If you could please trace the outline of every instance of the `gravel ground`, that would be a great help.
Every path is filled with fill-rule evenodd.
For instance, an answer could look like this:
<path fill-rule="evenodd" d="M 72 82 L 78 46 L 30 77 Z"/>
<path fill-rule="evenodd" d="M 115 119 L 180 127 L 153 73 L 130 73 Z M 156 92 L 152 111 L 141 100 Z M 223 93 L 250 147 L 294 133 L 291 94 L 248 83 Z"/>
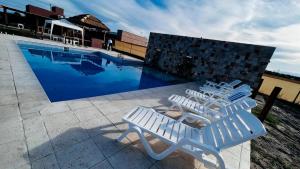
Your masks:
<path fill-rule="evenodd" d="M 281 101 L 276 101 L 271 110 L 270 114 L 264 124 L 268 132 L 266 136 L 260 137 L 252 141 L 251 148 L 251 168 L 256 169 L 264 169 L 268 168 L 275 169 L 300 169 L 300 106 L 295 106 L 285 102 Z M 263 108 L 264 100 L 262 96 L 257 97 L 258 103 L 258 107 L 254 110 L 257 114 Z"/>

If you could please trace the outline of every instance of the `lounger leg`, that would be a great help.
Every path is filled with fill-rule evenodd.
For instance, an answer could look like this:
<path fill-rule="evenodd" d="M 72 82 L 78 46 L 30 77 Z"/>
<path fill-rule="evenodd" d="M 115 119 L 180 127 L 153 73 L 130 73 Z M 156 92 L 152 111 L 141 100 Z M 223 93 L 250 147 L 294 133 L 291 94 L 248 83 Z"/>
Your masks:
<path fill-rule="evenodd" d="M 176 106 L 173 102 L 169 109 L 170 110 L 174 110 L 174 109 Z"/>
<path fill-rule="evenodd" d="M 221 155 L 219 154 L 215 154 L 215 156 L 217 159 L 219 166 L 220 169 L 225 169 L 225 164 L 223 159 Z"/>
<path fill-rule="evenodd" d="M 160 160 L 165 158 L 165 157 L 169 155 L 173 152 L 178 148 L 178 145 L 175 145 L 175 144 L 171 146 L 162 152 L 158 154 L 154 152 L 147 140 L 146 141 L 145 137 L 141 136 L 140 139 L 141 137 L 141 142 L 142 142 L 145 148 L 145 149 L 149 155 L 150 156 L 154 159 L 156 160 Z"/>
<path fill-rule="evenodd" d="M 176 105 L 177 108 L 178 106 L 178 108 L 182 114 L 184 114 L 184 110 L 180 105 Z"/>
<path fill-rule="evenodd" d="M 142 130 L 139 128 L 135 126 L 136 127 L 133 127 L 136 131 L 140 137 L 141 141 L 145 148 L 145 149 L 149 155 L 150 156 L 154 159 L 159 160 L 163 159 L 164 158 L 176 150 L 178 146 L 178 144 L 170 146 L 169 148 L 158 154 L 154 152 L 147 140 L 145 138 Z"/>
<path fill-rule="evenodd" d="M 196 102 L 200 103 L 200 99 L 196 97 L 195 98 Z"/>
<path fill-rule="evenodd" d="M 179 110 L 183 115 L 185 110 L 181 107 L 183 106 L 180 106 L 180 105 L 176 103 L 172 103 L 172 106 L 169 108 L 172 109 L 178 108 L 175 110 Z"/>
<path fill-rule="evenodd" d="M 192 123 L 196 121 L 188 117 L 187 116 L 183 117 L 185 115 L 185 111 L 184 110 L 180 105 L 173 103 L 171 107 L 172 108 L 173 108 L 177 107 L 182 114 L 182 116 L 178 121 L 182 120 L 181 121 L 185 120 L 190 123 Z"/>
<path fill-rule="evenodd" d="M 216 163 L 215 165 L 220 169 L 227 169 L 225 167 L 225 163 L 220 153 L 214 152 L 208 152 L 209 155 L 210 153 L 216 157 L 218 165 L 218 167 Z"/>
<path fill-rule="evenodd" d="M 181 122 L 185 120 L 189 123 L 195 123 L 193 122 L 197 121 L 188 115 L 190 114 L 184 113 L 183 114 L 177 121 Z"/>
<path fill-rule="evenodd" d="M 131 132 L 134 132 L 134 130 L 132 126 L 130 125 L 129 124 L 129 129 L 124 132 L 117 140 L 120 142 Z"/>
<path fill-rule="evenodd" d="M 192 99 L 194 97 L 189 95 L 188 95 L 187 99 Z"/>
<path fill-rule="evenodd" d="M 172 104 L 169 109 L 170 110 L 175 110 L 173 109 L 178 110 L 182 112 L 183 112 L 183 110 L 181 106 L 176 103 L 172 103 Z"/>
<path fill-rule="evenodd" d="M 184 114 L 176 121 L 180 122 L 184 121 L 186 119 L 187 115 L 185 114 Z"/>
<path fill-rule="evenodd" d="M 225 164 L 221 154 L 220 153 L 220 152 L 205 146 L 199 145 L 199 143 L 194 141 L 189 140 L 188 145 L 193 145 L 191 146 L 197 147 L 202 150 L 204 154 L 211 154 L 216 157 L 217 161 L 218 164 L 218 168 L 223 169 L 225 169 Z M 198 160 L 199 158 L 197 157 L 199 157 L 201 158 L 199 159 L 206 160 L 202 158 L 201 157 L 197 155 L 195 156 Z M 216 165 L 217 167 L 217 164 L 215 164 Z"/>
<path fill-rule="evenodd" d="M 154 152 L 148 142 L 145 138 L 143 131 L 139 128 L 135 126 L 133 127 L 130 126 L 128 130 L 121 135 L 118 139 L 118 141 L 120 141 L 129 134 L 127 133 L 133 132 L 137 132 L 143 145 L 144 145 L 145 149 L 149 155 L 150 156 L 154 159 L 159 160 L 163 159 L 164 158 L 176 150 L 178 146 L 178 144 L 170 146 L 169 148 L 162 152 L 158 154 Z"/>

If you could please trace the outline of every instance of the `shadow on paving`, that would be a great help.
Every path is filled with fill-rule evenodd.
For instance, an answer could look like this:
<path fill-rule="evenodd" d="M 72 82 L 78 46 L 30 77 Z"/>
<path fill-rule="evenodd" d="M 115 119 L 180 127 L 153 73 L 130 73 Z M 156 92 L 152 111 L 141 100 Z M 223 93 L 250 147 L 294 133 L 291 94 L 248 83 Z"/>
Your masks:
<path fill-rule="evenodd" d="M 68 169 L 66 168 L 79 169 L 85 168 L 88 169 L 112 168 L 119 169 L 144 169 L 184 169 L 205 168 L 204 165 L 193 157 L 185 153 L 176 151 L 161 161 L 156 161 L 148 156 L 143 146 L 139 140 L 138 135 L 134 133 L 129 134 L 121 143 L 116 140 L 127 128 L 125 123 L 120 121 L 119 119 L 115 121 L 109 117 L 104 119 L 110 122 L 107 123 L 94 125 L 98 126 L 87 129 L 83 128 L 78 125 L 64 125 L 60 128 L 56 128 L 51 131 L 47 131 L 47 135 L 41 137 L 48 137 L 40 140 L 51 140 L 49 141 L 39 141 L 29 148 L 29 157 L 32 169 Z M 184 94 L 184 88 L 176 88 L 168 90 L 168 94 L 161 92 L 167 89 L 151 89 L 151 93 L 139 96 L 144 99 L 139 100 L 135 94 L 131 91 L 130 96 L 121 94 L 117 97 L 112 96 L 91 98 L 95 102 L 105 99 L 109 99 L 111 103 L 105 105 L 107 102 L 102 103 L 107 107 L 112 108 L 113 103 L 129 102 L 131 108 L 140 105 L 147 107 L 152 107 L 161 113 L 166 112 L 170 104 L 167 99 L 170 93 Z M 147 134 L 146 137 L 155 151 L 160 152 L 169 146 Z M 24 158 L 28 158 L 28 154 L 23 154 Z M 194 85 L 187 85 L 194 89 Z M 123 110 L 125 114 L 129 110 Z M 155 102 L 156 106 L 153 106 L 153 101 Z M 105 115 L 114 115 L 109 113 Z"/>
<path fill-rule="evenodd" d="M 96 128 L 88 129 L 84 129 L 79 127 L 71 128 L 57 135 L 49 141 L 37 146 L 34 148 L 29 150 L 29 155 L 31 163 L 32 169 L 63 169 L 70 168 L 74 169 L 81 168 L 94 169 L 107 168 L 126 169 L 147 168 L 151 169 L 164 168 L 177 169 L 204 168 L 203 164 L 191 156 L 182 152 L 174 152 L 166 158 L 160 161 L 152 160 L 147 154 L 143 146 L 139 140 L 138 135 L 134 133 L 130 133 L 121 143 L 116 140 L 125 130 L 119 130 L 116 126 L 124 124 L 123 122 L 114 123 L 114 124 L 102 125 Z M 156 138 L 151 137 L 148 133 L 146 137 L 155 151 L 160 152 L 169 146 L 161 142 Z M 28 155 L 24 153 L 24 157 L 25 159 Z"/>

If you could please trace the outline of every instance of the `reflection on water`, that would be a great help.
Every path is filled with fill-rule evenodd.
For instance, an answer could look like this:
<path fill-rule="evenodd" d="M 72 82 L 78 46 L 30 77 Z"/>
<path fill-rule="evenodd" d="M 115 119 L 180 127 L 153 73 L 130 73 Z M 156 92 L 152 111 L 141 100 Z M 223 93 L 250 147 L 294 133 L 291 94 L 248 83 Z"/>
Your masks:
<path fill-rule="evenodd" d="M 84 51 L 71 50 L 67 52 L 63 51 L 61 48 L 47 47 L 35 45 L 25 45 L 23 44 L 19 46 L 22 50 L 25 57 L 42 86 L 51 101 L 59 101 L 111 94 L 155 87 L 163 86 L 180 83 L 185 81 L 169 74 L 143 66 L 143 62 L 130 59 L 113 57 L 99 52 L 95 52 L 91 53 Z"/>
<path fill-rule="evenodd" d="M 103 58 L 96 55 L 90 54 L 71 53 L 67 52 L 56 51 L 52 51 L 33 49 L 28 49 L 32 56 L 38 57 L 47 58 L 54 64 L 67 64 L 71 66 L 72 68 L 81 73 L 84 75 L 94 75 L 102 72 L 105 71 L 105 67 L 112 63 L 116 65 L 119 70 L 122 70 L 122 66 L 141 65 L 141 63 L 136 61 L 130 61 L 118 58 L 114 59 L 114 58 L 105 57 L 105 61 L 106 60 L 104 65 L 102 65 Z"/>

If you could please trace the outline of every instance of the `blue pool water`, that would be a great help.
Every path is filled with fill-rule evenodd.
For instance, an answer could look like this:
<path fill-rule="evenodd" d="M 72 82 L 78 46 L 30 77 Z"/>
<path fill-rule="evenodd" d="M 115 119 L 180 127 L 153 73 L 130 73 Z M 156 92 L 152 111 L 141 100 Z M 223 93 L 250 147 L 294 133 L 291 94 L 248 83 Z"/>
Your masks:
<path fill-rule="evenodd" d="M 51 102 L 82 98 L 116 93 L 129 91 L 156 87 L 170 85 L 185 82 L 183 80 L 165 73 L 143 66 L 142 62 L 113 57 L 99 52 L 91 52 L 72 49 L 68 51 L 64 51 L 62 47 L 52 46 L 47 46 L 34 43 L 21 42 L 18 44 L 25 57 L 46 93 Z"/>

